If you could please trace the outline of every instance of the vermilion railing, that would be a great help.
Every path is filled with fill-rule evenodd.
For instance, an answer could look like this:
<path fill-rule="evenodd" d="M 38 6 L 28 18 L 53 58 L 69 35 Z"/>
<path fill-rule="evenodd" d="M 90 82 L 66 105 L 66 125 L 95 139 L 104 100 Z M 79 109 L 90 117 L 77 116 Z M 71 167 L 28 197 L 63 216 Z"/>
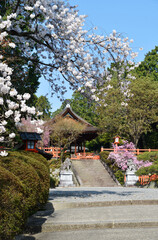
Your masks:
<path fill-rule="evenodd" d="M 89 159 L 93 159 L 98 160 L 100 159 L 100 156 L 95 154 L 96 153 L 78 153 L 76 154 L 72 154 L 71 157 L 72 160 Z"/>
<path fill-rule="evenodd" d="M 148 184 L 152 181 L 154 181 L 158 180 L 158 175 L 154 174 L 152 175 L 143 175 L 138 177 L 138 179 L 139 183 L 143 186 Z M 126 182 L 126 175 L 124 175 L 124 182 Z"/>
<path fill-rule="evenodd" d="M 43 150 L 47 153 L 53 154 L 52 155 L 52 157 L 59 157 L 60 152 L 60 148 L 58 147 L 47 147 L 43 148 L 39 147 L 39 149 Z"/>
<path fill-rule="evenodd" d="M 77 159 L 75 160 L 84 159 L 100 159 L 100 156 L 93 153 L 86 153 L 82 152 L 82 153 L 71 154 L 71 158 L 72 160 L 75 159 L 73 160 Z M 52 157 L 57 157 L 58 159 L 60 152 L 60 148 L 56 147 L 47 147 L 43 148 L 39 147 L 39 149 L 43 150 L 48 153 L 52 154 Z"/>
<path fill-rule="evenodd" d="M 137 181 L 139 181 L 141 185 L 145 185 L 151 183 L 149 182 L 158 180 L 158 175 L 154 174 L 152 175 L 145 175 L 139 176 L 139 180 Z"/>
<path fill-rule="evenodd" d="M 123 151 L 121 152 L 127 151 L 132 152 L 137 155 L 141 154 L 145 152 L 151 152 L 155 151 L 153 152 L 158 151 L 158 149 L 119 149 L 119 152 Z M 105 148 L 101 147 L 101 152 L 104 151 L 108 151 L 117 152 L 118 150 L 114 148 Z"/>

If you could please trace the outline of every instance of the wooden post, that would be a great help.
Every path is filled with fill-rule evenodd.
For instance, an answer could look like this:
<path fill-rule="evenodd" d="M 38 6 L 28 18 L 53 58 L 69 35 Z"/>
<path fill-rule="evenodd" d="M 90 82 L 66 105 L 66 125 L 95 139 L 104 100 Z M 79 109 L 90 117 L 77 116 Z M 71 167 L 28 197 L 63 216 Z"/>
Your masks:
<path fill-rule="evenodd" d="M 70 155 L 71 153 L 71 147 L 72 145 L 70 143 Z"/>
<path fill-rule="evenodd" d="M 137 155 L 139 155 L 139 149 L 137 149 Z"/>
<path fill-rule="evenodd" d="M 85 141 L 84 144 L 84 157 L 86 155 L 85 152 Z"/>
<path fill-rule="evenodd" d="M 76 141 L 75 144 L 75 155 L 77 155 L 76 148 Z"/>

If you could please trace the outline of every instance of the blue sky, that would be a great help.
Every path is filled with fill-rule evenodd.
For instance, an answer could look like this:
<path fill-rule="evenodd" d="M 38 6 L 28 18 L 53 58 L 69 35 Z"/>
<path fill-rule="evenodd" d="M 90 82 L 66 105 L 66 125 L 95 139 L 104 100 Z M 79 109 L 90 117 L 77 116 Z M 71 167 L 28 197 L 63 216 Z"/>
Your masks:
<path fill-rule="evenodd" d="M 124 36 L 134 40 L 134 43 L 130 46 L 132 46 L 134 51 L 139 51 L 140 46 L 144 50 L 140 52 L 136 60 L 137 61 L 141 61 L 144 59 L 144 55 L 149 51 L 155 48 L 156 45 L 158 45 L 158 0 L 109 0 L 68 0 L 73 5 L 78 5 L 79 13 L 82 14 L 88 15 L 87 20 L 88 25 L 92 25 L 97 26 L 100 33 L 105 33 L 110 34 L 114 28 L 118 32 L 120 32 Z M 49 86 L 44 79 L 41 79 L 41 83 L 38 91 L 37 96 L 49 94 L 47 96 L 52 106 L 52 111 L 54 111 L 61 106 L 61 102 L 55 97 L 51 97 L 51 90 Z M 71 92 L 66 94 L 66 98 L 71 98 Z"/>

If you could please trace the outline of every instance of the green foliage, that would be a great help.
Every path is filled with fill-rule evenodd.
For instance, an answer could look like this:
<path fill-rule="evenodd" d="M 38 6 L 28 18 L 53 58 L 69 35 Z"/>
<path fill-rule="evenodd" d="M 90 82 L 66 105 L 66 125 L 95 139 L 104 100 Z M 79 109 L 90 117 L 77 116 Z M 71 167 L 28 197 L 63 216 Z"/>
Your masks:
<path fill-rule="evenodd" d="M 146 148 L 158 149 L 158 123 L 155 123 L 151 124 L 151 127 L 150 132 L 149 132 L 142 134 L 142 136 L 141 137 L 138 146 L 139 144 L 139 148 L 141 148 L 148 149 Z"/>
<path fill-rule="evenodd" d="M 67 160 L 66 159 L 66 158 L 70 158 L 71 156 L 70 152 L 64 152 L 63 157 L 63 161 Z"/>
<path fill-rule="evenodd" d="M 144 167 L 143 169 L 143 167 L 139 169 L 136 173 L 137 176 L 153 174 L 157 174 L 158 176 L 158 163 L 157 163 L 155 164 L 154 164 L 148 167 Z"/>
<path fill-rule="evenodd" d="M 112 159 L 108 159 L 109 153 L 110 152 L 102 151 L 104 152 L 100 152 L 100 156 L 102 161 L 106 163 L 108 167 L 112 170 L 113 173 L 117 172 L 120 168 L 118 168 L 118 167 L 114 162 Z"/>
<path fill-rule="evenodd" d="M 35 153 L 31 153 L 23 151 L 15 151 L 13 152 L 9 152 L 9 155 L 6 157 L 0 157 L 0 215 L 3 217 L 0 217 L 0 239 L 9 240 L 13 239 L 13 236 L 19 233 L 25 225 L 27 217 L 39 208 L 41 204 L 43 204 L 47 201 L 48 197 L 49 189 L 49 170 L 47 161 L 40 155 Z"/>
<path fill-rule="evenodd" d="M 109 160 L 107 159 L 109 155 L 109 152 L 107 151 L 102 151 L 104 152 L 100 152 L 100 156 L 101 160 L 107 164 L 109 163 Z M 111 161 L 110 160 L 110 162 L 111 162 Z"/>
<path fill-rule="evenodd" d="M 96 110 L 96 103 L 91 101 L 86 97 L 84 95 L 77 91 L 75 91 L 72 96 L 70 103 L 71 106 L 73 111 L 81 117 L 93 125 L 96 125 L 96 117 L 97 119 Z"/>
<path fill-rule="evenodd" d="M 154 49 L 150 51 L 145 55 L 145 59 L 144 59 L 136 70 L 136 73 L 139 75 L 137 76 L 142 76 L 146 77 L 147 76 L 155 81 L 158 81 L 158 46 L 155 46 L 155 49 Z M 152 124 L 150 133 L 148 132 L 142 136 L 140 144 L 141 144 L 143 148 L 154 148 L 154 149 L 158 148 L 158 129 L 157 124 Z"/>
<path fill-rule="evenodd" d="M 36 99 L 35 104 L 36 109 L 40 112 L 43 112 L 42 118 L 45 120 L 48 119 L 50 119 L 51 115 L 51 110 L 50 112 L 51 108 L 51 105 L 49 101 L 46 96 L 40 96 L 40 97 Z"/>
<path fill-rule="evenodd" d="M 158 122 L 158 103 L 157 99 L 158 93 L 158 83 L 152 79 L 148 77 L 140 77 L 136 74 L 136 80 L 132 81 L 130 85 L 129 84 L 130 94 L 128 100 L 128 104 L 126 104 L 125 97 L 121 92 L 120 88 L 119 83 L 116 79 L 113 79 L 110 84 L 113 87 L 109 89 L 106 95 L 101 93 L 99 97 L 103 102 L 97 109 L 99 117 L 99 125 L 102 130 L 109 133 L 112 137 L 118 134 L 123 137 L 127 138 L 128 141 L 131 141 L 137 146 L 139 140 L 141 135 L 148 132 L 151 128 L 151 124 Z"/>
<path fill-rule="evenodd" d="M 152 50 L 148 52 L 145 56 L 145 57 L 144 61 L 142 61 L 138 68 L 137 67 L 136 71 L 139 76 L 145 76 L 143 77 L 147 76 L 151 77 L 156 81 L 158 81 L 158 46 L 155 46 L 155 49 Z"/>
<path fill-rule="evenodd" d="M 52 124 L 52 135 L 51 133 L 52 142 L 59 147 L 60 147 L 61 151 L 61 155 L 60 156 L 62 162 L 63 160 L 63 155 L 65 151 L 70 145 L 71 143 L 75 141 L 78 137 L 84 130 L 86 126 L 83 124 L 77 121 L 76 121 L 69 117 L 62 118 L 60 117 L 56 117 L 55 121 L 56 122 Z"/>
<path fill-rule="evenodd" d="M 12 173 L 0 165 L 0 239 L 8 240 L 13 239 L 13 237 L 16 233 L 20 232 L 23 227 L 25 222 L 28 215 L 28 211 L 27 211 L 25 203 L 24 198 L 25 191 L 24 186 L 18 178 Z"/>
<path fill-rule="evenodd" d="M 153 164 L 151 166 L 147 167 L 141 167 L 136 173 L 138 176 L 152 174 L 158 174 L 158 152 L 145 152 L 145 153 L 138 155 L 137 159 L 140 160 L 146 161 L 147 160 L 151 162 L 153 162 Z"/>
<path fill-rule="evenodd" d="M 68 103 L 71 101 L 68 99 L 67 99 L 63 102 L 62 103 L 61 107 L 52 113 L 52 118 L 56 117 L 57 115 L 63 111 L 67 104 Z"/>
<path fill-rule="evenodd" d="M 146 152 L 137 156 L 137 159 L 140 160 L 146 161 L 147 160 L 151 162 L 153 162 L 153 164 L 151 166 L 147 167 L 141 167 L 136 173 L 136 175 L 140 176 L 142 175 L 157 174 L 158 174 L 158 152 Z"/>
<path fill-rule="evenodd" d="M 124 173 L 120 170 L 119 170 L 113 174 L 115 175 L 115 176 L 121 185 L 124 185 Z"/>
<path fill-rule="evenodd" d="M 122 126 L 122 131 L 137 147 L 138 141 L 143 133 L 147 133 L 151 128 L 151 124 L 158 121 L 158 103 L 157 99 L 158 93 L 158 82 L 151 80 L 153 79 L 147 78 L 148 77 L 145 78 L 141 77 L 143 78 L 138 78 L 134 81 L 131 83 L 130 88 L 131 92 L 129 93 L 133 94 L 133 95 L 128 102 L 128 105 L 126 109 L 126 114 L 124 118 L 124 123 Z"/>
<path fill-rule="evenodd" d="M 158 152 L 145 152 L 137 156 L 137 159 L 140 160 L 147 161 L 147 160 L 151 162 L 156 162 L 154 161 L 158 162 Z"/>
<path fill-rule="evenodd" d="M 110 143 L 111 139 L 108 133 L 99 133 L 98 137 L 97 137 L 94 139 L 90 141 L 87 141 L 86 143 L 86 147 L 91 151 L 96 151 L 100 152 L 101 146 L 108 147 L 110 147 Z"/>
<path fill-rule="evenodd" d="M 61 161 L 58 157 L 58 159 L 54 159 L 49 161 L 50 173 L 50 187 L 53 188 L 57 187 L 59 183 L 59 173 L 61 165 Z"/>
<path fill-rule="evenodd" d="M 97 108 L 98 119 L 99 128 L 104 132 L 108 133 L 109 137 L 112 139 L 115 135 L 119 134 L 120 136 L 120 129 L 122 122 L 123 117 L 125 113 L 121 104 L 121 103 L 123 100 L 123 95 L 121 92 L 118 82 L 116 78 L 113 78 L 110 83 L 110 85 L 113 87 L 106 91 L 106 95 L 103 91 L 99 94 L 99 98 L 100 98 L 102 102 L 100 104 Z M 105 88 L 108 87 L 106 83 Z"/>
<path fill-rule="evenodd" d="M 114 162 L 112 159 L 108 159 L 109 153 L 110 152 L 104 151 L 102 152 L 100 152 L 100 157 L 102 161 L 106 163 L 106 164 L 111 170 L 121 185 L 125 184 L 124 183 L 124 172 L 119 169 L 121 168 L 118 168 L 118 167 Z"/>

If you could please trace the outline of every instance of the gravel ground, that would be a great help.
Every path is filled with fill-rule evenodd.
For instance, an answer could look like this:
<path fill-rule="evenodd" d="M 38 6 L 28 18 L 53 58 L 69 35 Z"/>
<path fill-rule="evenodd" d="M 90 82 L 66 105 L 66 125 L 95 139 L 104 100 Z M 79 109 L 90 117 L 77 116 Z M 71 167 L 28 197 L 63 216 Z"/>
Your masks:
<path fill-rule="evenodd" d="M 50 193 L 49 200 L 52 201 L 52 200 L 56 202 L 83 202 L 104 201 L 117 201 L 136 200 L 158 200 L 158 189 L 143 188 L 127 187 L 108 187 L 104 188 L 100 187 L 95 188 L 93 187 L 87 187 L 61 188 L 59 187 L 55 189 L 50 189 Z"/>

